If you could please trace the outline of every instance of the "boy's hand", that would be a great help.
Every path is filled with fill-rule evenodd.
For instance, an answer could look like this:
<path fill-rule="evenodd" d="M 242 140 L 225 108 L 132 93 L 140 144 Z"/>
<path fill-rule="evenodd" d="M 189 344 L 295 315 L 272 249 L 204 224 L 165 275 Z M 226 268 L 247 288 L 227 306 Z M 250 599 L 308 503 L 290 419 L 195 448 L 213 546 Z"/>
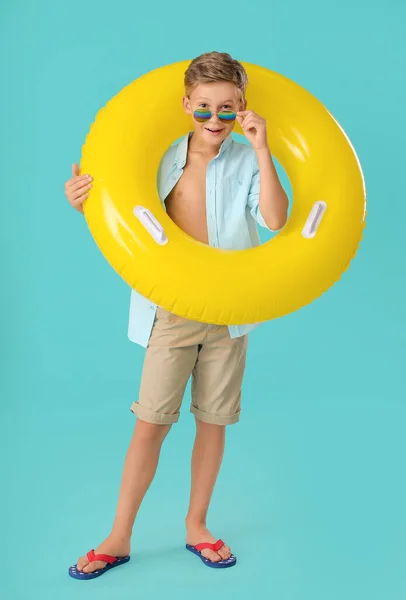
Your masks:
<path fill-rule="evenodd" d="M 241 111 L 237 112 L 237 119 L 243 130 L 244 134 L 255 150 L 260 150 L 268 147 L 267 142 L 266 121 L 253 111 L 249 110 L 250 111 Z"/>
<path fill-rule="evenodd" d="M 91 184 L 92 178 L 88 175 L 79 175 L 79 166 L 76 164 L 72 164 L 72 177 L 65 184 L 65 194 L 72 207 L 79 212 L 83 213 L 83 203 L 89 195 L 89 192 L 92 186 Z"/>

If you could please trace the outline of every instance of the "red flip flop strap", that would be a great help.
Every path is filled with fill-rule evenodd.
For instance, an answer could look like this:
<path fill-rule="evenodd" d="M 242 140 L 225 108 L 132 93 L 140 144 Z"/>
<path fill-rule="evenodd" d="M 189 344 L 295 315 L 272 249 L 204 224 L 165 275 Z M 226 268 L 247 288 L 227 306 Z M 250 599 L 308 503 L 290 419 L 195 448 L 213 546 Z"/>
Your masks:
<path fill-rule="evenodd" d="M 92 550 L 87 553 L 87 557 L 89 561 L 90 562 L 101 561 L 105 562 L 109 564 L 112 564 L 117 561 L 116 557 L 104 554 L 95 554 L 94 550 Z"/>
<path fill-rule="evenodd" d="M 200 552 L 205 549 L 209 549 L 215 551 L 217 551 L 225 545 L 223 541 L 220 539 L 215 543 L 202 543 L 195 545 L 195 549 L 199 551 Z"/>
<path fill-rule="evenodd" d="M 216 543 L 215 546 L 215 551 L 217 551 L 222 548 L 225 544 L 220 538 Z"/>

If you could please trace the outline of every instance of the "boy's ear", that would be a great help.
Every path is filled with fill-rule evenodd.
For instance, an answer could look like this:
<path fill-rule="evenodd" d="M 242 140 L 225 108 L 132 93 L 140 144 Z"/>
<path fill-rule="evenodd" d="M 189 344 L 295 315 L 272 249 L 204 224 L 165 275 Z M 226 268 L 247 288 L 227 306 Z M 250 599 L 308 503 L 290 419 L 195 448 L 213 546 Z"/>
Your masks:
<path fill-rule="evenodd" d="M 184 96 L 183 99 L 183 107 L 185 111 L 186 114 L 191 114 L 192 112 L 192 110 L 190 100 L 187 96 Z"/>
<path fill-rule="evenodd" d="M 241 109 L 242 111 L 246 111 L 247 110 L 247 106 L 248 104 L 246 99 L 244 98 L 241 102 L 242 107 Z"/>

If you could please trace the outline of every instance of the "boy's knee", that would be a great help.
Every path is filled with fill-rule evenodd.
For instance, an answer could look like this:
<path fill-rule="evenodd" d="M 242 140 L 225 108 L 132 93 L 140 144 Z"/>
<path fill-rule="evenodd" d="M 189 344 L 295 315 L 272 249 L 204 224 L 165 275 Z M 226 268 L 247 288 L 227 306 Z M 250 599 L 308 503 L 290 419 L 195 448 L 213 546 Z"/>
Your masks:
<path fill-rule="evenodd" d="M 168 433 L 172 425 L 164 425 L 146 422 L 138 418 L 135 426 L 134 435 L 135 436 L 144 438 L 145 440 L 154 441 L 159 441 L 164 439 Z"/>
<path fill-rule="evenodd" d="M 225 425 L 210 421 L 206 421 L 202 420 L 196 416 L 195 415 L 196 428 L 199 430 L 225 430 L 226 426 L 227 425 Z"/>

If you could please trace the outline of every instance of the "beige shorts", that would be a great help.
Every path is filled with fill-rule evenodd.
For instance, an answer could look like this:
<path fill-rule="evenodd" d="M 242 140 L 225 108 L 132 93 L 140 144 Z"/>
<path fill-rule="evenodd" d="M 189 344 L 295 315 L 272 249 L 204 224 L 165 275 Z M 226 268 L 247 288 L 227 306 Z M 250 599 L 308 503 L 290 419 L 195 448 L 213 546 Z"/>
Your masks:
<path fill-rule="evenodd" d="M 159 307 L 145 357 L 138 402 L 132 403 L 131 410 L 140 419 L 151 423 L 167 425 L 178 421 L 180 408 L 188 380 L 192 375 L 192 400 L 191 411 L 197 419 L 210 424 L 226 425 L 236 423 L 239 419 L 240 411 L 241 389 L 245 366 L 248 336 L 232 339 L 226 326 L 217 326 L 204 324 L 179 317 Z"/>

